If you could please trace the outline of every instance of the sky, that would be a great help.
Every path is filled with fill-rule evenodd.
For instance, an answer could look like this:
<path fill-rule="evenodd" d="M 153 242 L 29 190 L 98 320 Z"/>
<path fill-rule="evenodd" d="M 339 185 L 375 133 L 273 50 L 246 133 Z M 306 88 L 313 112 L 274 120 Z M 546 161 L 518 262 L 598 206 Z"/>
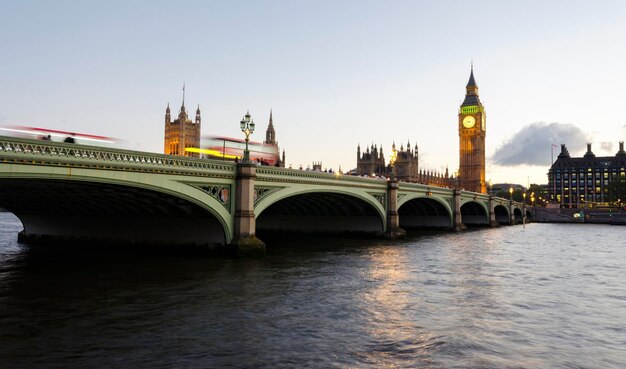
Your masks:
<path fill-rule="evenodd" d="M 324 168 L 348 170 L 356 167 L 356 147 L 377 143 L 389 158 L 392 143 L 418 145 L 421 169 L 455 172 L 459 166 L 458 109 L 463 99 L 472 61 L 479 94 L 487 113 L 486 178 L 493 183 L 546 183 L 552 144 L 566 144 L 571 155 L 583 155 L 588 141 L 597 156 L 615 155 L 619 141 L 626 141 L 626 2 L 620 1 L 340 1 L 269 0 L 265 1 L 0 1 L 0 126 L 25 125 L 122 138 L 122 148 L 163 153 L 165 107 L 170 104 L 174 113 L 181 107 L 183 82 L 186 87 L 185 103 L 191 116 L 199 104 L 202 114 L 202 133 L 242 138 L 239 122 L 248 109 L 258 127 L 250 139 L 263 141 L 271 109 L 280 148 L 285 150 L 287 165 L 307 167 L 320 160 Z"/>

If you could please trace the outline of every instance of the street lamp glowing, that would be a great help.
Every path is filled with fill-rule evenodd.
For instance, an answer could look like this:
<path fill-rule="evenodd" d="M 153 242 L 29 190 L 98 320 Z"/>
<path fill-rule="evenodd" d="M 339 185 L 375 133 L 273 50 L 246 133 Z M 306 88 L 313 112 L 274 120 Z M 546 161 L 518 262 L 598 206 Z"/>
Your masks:
<path fill-rule="evenodd" d="M 254 122 L 251 118 L 251 116 L 248 111 L 239 124 L 242 131 L 245 135 L 245 142 L 246 144 L 244 152 L 243 161 L 245 163 L 250 163 L 250 155 L 248 147 L 249 137 L 254 131 L 255 126 Z"/>
<path fill-rule="evenodd" d="M 394 169 L 395 163 L 397 159 L 397 151 L 394 144 L 392 147 L 392 153 L 390 157 L 391 175 L 391 179 L 395 179 Z"/>
<path fill-rule="evenodd" d="M 512 200 L 513 189 L 511 186 L 509 190 L 510 194 L 510 199 Z"/>

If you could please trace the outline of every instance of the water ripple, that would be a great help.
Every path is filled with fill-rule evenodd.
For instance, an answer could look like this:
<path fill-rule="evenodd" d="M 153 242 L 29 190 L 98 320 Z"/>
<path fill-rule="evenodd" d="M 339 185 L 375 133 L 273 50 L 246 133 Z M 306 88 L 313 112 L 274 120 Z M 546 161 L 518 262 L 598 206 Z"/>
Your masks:
<path fill-rule="evenodd" d="M 192 255 L 170 255 L 31 248 L 15 243 L 15 235 L 22 227 L 10 214 L 0 213 L 0 364 L 2 368 L 133 368 L 140 367 L 163 368 L 530 368 L 622 368 L 626 362 L 626 280 L 621 276 L 626 267 L 626 248 L 620 247 L 624 230 L 618 227 L 529 224 L 526 228 L 508 227 L 456 234 L 431 234 L 392 244 L 378 240 L 327 239 L 279 245 L 263 260 L 214 259 Z"/>

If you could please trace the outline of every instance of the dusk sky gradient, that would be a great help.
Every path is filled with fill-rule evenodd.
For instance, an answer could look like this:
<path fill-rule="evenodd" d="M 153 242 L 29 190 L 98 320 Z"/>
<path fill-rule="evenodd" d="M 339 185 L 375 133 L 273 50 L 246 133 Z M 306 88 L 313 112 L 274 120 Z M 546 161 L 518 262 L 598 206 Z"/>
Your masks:
<path fill-rule="evenodd" d="M 309 166 L 314 161 L 323 161 L 323 167 L 347 170 L 356 167 L 356 147 L 375 143 L 383 146 L 387 158 L 393 143 L 419 145 L 421 168 L 437 170 L 458 169 L 458 108 L 463 98 L 472 60 L 480 96 L 487 113 L 487 179 L 493 182 L 546 183 L 551 144 L 566 143 L 572 155 L 581 155 L 590 141 L 596 155 L 615 155 L 618 141 L 626 140 L 626 2 L 620 1 L 326 1 L 12 1 L 0 0 L 0 125 L 26 125 L 124 138 L 124 148 L 163 153 L 164 112 L 168 101 L 176 113 L 181 105 L 182 83 L 186 82 L 186 105 L 192 115 L 199 103 L 202 114 L 202 133 L 242 137 L 238 122 L 248 109 L 258 126 L 251 139 L 262 142 L 271 108 L 280 148 L 286 150 L 287 164 Z"/>

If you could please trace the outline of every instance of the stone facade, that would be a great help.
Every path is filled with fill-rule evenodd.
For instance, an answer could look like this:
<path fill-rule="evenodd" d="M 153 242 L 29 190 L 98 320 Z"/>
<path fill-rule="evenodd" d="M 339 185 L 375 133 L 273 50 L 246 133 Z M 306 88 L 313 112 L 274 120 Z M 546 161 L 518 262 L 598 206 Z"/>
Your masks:
<path fill-rule="evenodd" d="M 166 109 L 165 120 L 164 149 L 164 154 L 193 157 L 199 157 L 199 152 L 185 150 L 189 148 L 200 149 L 201 116 L 199 106 L 196 111 L 195 122 L 189 119 L 184 100 L 184 86 L 183 88 L 183 99 L 179 113 L 178 118 L 172 121 L 169 102 Z"/>
<path fill-rule="evenodd" d="M 571 157 L 565 144 L 561 144 L 561 151 L 548 173 L 548 190 L 550 201 L 569 207 L 581 207 L 587 204 L 617 202 L 625 202 L 626 192 L 626 151 L 624 151 L 624 143 L 622 140 L 619 144 L 619 149 L 615 156 L 607 157 L 596 157 L 591 148 L 591 144 L 587 144 L 587 151 L 583 157 Z"/>
<path fill-rule="evenodd" d="M 396 158 L 393 169 L 395 178 L 399 181 L 404 182 L 409 182 L 426 184 L 444 187 L 456 187 L 457 179 L 450 175 L 447 168 L 444 174 L 429 170 L 424 170 L 419 168 L 419 152 L 417 144 L 413 149 L 408 141 L 406 148 L 402 145 L 398 151 L 394 142 L 391 150 L 396 152 Z M 360 145 L 357 148 L 357 167 L 356 174 L 360 176 L 374 176 L 391 177 L 392 167 L 385 162 L 382 147 L 373 144 L 362 153 Z"/>

